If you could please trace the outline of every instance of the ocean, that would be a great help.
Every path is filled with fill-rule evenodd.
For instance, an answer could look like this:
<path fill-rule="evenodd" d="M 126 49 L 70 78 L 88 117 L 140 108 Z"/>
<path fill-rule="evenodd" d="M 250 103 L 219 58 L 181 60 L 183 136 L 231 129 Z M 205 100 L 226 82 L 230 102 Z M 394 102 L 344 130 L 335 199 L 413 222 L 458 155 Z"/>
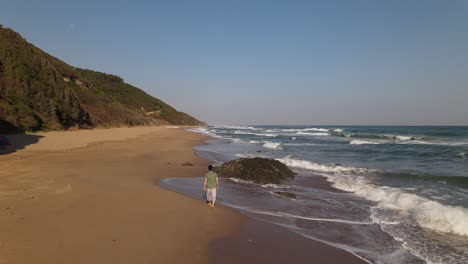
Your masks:
<path fill-rule="evenodd" d="M 219 199 L 222 204 L 238 209 L 250 217 L 276 224 L 307 238 L 346 250 L 369 263 L 441 263 L 445 264 L 468 263 L 468 127 L 350 126 L 211 126 L 189 130 L 211 136 L 206 145 L 195 147 L 197 154 L 217 164 L 242 157 L 262 157 L 276 159 L 287 165 L 298 174 L 295 179 L 276 185 L 272 184 L 260 185 L 238 179 L 223 179 Z M 162 183 L 172 189 L 196 196 L 199 191 L 200 179 L 169 179 Z M 296 194 L 297 199 L 286 199 L 275 192 L 284 191 Z"/>

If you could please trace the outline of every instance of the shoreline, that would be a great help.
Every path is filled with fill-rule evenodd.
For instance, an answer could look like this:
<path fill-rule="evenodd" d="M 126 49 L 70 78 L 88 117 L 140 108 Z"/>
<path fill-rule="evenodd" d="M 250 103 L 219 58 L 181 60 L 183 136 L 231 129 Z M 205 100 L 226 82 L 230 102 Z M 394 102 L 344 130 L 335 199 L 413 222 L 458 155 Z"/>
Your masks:
<path fill-rule="evenodd" d="M 59 149 L 54 146 L 48 148 L 45 139 L 30 145 L 35 149 L 27 148 L 12 154 L 0 156 L 0 258 L 0 263 L 182 263 L 187 263 L 188 255 L 191 263 L 207 263 L 209 259 L 209 246 L 212 241 L 236 232 L 243 218 L 238 213 L 223 207 L 212 210 L 198 201 L 158 187 L 155 183 L 163 178 L 200 176 L 206 171 L 207 161 L 196 156 L 192 147 L 203 142 L 204 136 L 181 129 L 173 129 L 157 127 L 147 128 L 124 128 L 125 133 L 116 138 L 114 128 L 97 131 L 90 130 L 85 133 L 97 133 L 118 140 L 88 142 L 80 132 L 60 132 L 62 137 L 46 134 L 45 138 L 55 142 Z M 69 143 L 82 145 L 72 149 Z M 193 166 L 182 166 L 188 162 Z M 60 140 L 63 145 L 57 145 Z"/>
<path fill-rule="evenodd" d="M 272 264 L 279 263 L 310 263 L 311 260 L 321 263 L 328 264 L 344 263 L 351 264 L 368 264 L 369 262 L 343 249 L 304 237 L 284 227 L 253 218 L 245 215 L 240 211 L 230 207 L 244 217 L 238 232 L 231 235 L 217 239 L 211 243 L 210 259 L 210 263 L 224 263 L 228 264 L 247 263 L 267 263 Z M 332 190 L 336 192 L 344 192 L 331 186 L 324 176 L 312 179 L 313 184 L 322 189 L 327 190 Z M 166 186 L 166 188 L 183 195 L 188 195 Z M 201 152 L 194 151 L 197 156 L 201 156 Z M 214 138 L 204 135 L 209 140 Z M 222 196 L 222 189 L 218 195 Z"/>
<path fill-rule="evenodd" d="M 232 235 L 218 239 L 211 244 L 210 263 L 223 263 L 227 264 L 248 263 L 269 263 L 273 264 L 292 263 L 309 263 L 334 264 L 344 263 L 349 264 L 368 264 L 370 263 L 344 250 L 310 239 L 306 238 L 283 227 L 270 223 L 247 217 L 239 231 Z"/>
<path fill-rule="evenodd" d="M 227 236 L 212 241 L 210 245 L 210 263 L 273 263 L 308 263 L 312 260 L 330 264 L 339 263 L 364 264 L 369 262 L 341 248 L 335 247 L 322 242 L 307 238 L 284 227 L 271 223 L 267 220 L 257 219 L 227 205 L 222 192 L 232 192 L 233 185 L 237 183 L 231 183 L 227 178 L 222 178 L 221 182 L 219 206 L 233 210 L 243 216 L 241 224 L 237 231 Z M 201 200 L 195 187 L 202 178 L 198 179 L 190 179 L 174 178 L 163 179 L 158 184 L 164 188 L 179 194 L 193 199 L 199 201 Z M 324 183 L 320 179 L 317 184 Z"/>

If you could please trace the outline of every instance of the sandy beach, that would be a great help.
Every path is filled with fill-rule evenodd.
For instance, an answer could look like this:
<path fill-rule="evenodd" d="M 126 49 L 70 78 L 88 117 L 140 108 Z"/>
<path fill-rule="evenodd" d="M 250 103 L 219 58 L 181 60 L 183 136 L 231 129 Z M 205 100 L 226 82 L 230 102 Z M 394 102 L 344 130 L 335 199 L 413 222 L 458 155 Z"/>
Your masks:
<path fill-rule="evenodd" d="M 228 235 L 236 230 L 241 217 L 233 211 L 222 208 L 211 210 L 200 202 L 160 188 L 155 185 L 160 178 L 194 176 L 204 173 L 207 162 L 194 156 L 191 146 L 202 143 L 202 136 L 179 129 L 142 127 L 138 128 L 101 129 L 89 131 L 41 133 L 41 139 L 34 145 L 25 146 L 24 150 L 0 157 L 0 263 L 188 263 L 206 263 L 208 246 L 214 239 Z M 182 166 L 189 162 L 194 166 Z M 13 137 L 12 142 L 20 139 Z"/>
<path fill-rule="evenodd" d="M 218 207 L 213 210 L 200 201 L 156 186 L 162 178 L 199 176 L 204 175 L 208 162 L 194 155 L 193 146 L 203 144 L 204 136 L 178 128 L 139 127 L 135 128 L 102 129 L 22 135 L 9 137 L 18 147 L 17 151 L 0 157 L 0 263 L 185 263 L 203 263 L 218 262 L 222 259 L 250 263 L 284 263 L 284 257 L 293 252 L 295 262 L 309 263 L 311 257 L 318 256 L 322 263 L 360 263 L 351 254 L 271 227 L 248 221 L 238 212 L 228 208 Z M 284 247 L 280 244 L 283 238 L 290 246 Z M 271 252 L 270 248 L 283 248 L 283 251 Z M 253 246 L 248 245 L 254 240 Z"/>

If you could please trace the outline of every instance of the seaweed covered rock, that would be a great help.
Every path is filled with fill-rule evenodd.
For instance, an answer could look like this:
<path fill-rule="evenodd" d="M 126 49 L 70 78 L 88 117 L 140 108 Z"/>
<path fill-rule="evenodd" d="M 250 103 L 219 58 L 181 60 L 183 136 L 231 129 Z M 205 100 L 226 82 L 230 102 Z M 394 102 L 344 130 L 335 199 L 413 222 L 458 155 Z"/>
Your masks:
<path fill-rule="evenodd" d="M 296 194 L 289 192 L 279 191 L 275 191 L 277 192 L 273 192 L 283 198 L 293 199 L 297 199 L 297 198 Z"/>
<path fill-rule="evenodd" d="M 263 184 L 268 183 L 273 183 L 278 184 L 282 180 L 294 178 L 295 173 L 285 165 L 277 160 L 261 158 L 243 158 L 227 162 L 222 165 L 215 168 L 215 172 L 219 173 L 223 177 L 232 177 Z"/>

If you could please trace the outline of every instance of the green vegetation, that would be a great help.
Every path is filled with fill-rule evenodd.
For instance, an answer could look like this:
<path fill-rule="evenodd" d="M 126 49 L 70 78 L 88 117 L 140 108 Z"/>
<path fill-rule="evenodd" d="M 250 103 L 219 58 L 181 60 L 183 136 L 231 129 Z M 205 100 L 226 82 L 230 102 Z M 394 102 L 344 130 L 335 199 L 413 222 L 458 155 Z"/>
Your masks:
<path fill-rule="evenodd" d="M 30 130 L 54 130 L 74 128 L 90 128 L 98 126 L 111 127 L 117 126 L 160 125 L 168 124 L 179 125 L 202 125 L 203 123 L 184 113 L 179 112 L 167 104 L 124 82 L 120 77 L 103 73 L 73 67 L 46 53 L 29 43 L 17 33 L 10 29 L 0 27 L 0 132 L 12 132 Z"/>

